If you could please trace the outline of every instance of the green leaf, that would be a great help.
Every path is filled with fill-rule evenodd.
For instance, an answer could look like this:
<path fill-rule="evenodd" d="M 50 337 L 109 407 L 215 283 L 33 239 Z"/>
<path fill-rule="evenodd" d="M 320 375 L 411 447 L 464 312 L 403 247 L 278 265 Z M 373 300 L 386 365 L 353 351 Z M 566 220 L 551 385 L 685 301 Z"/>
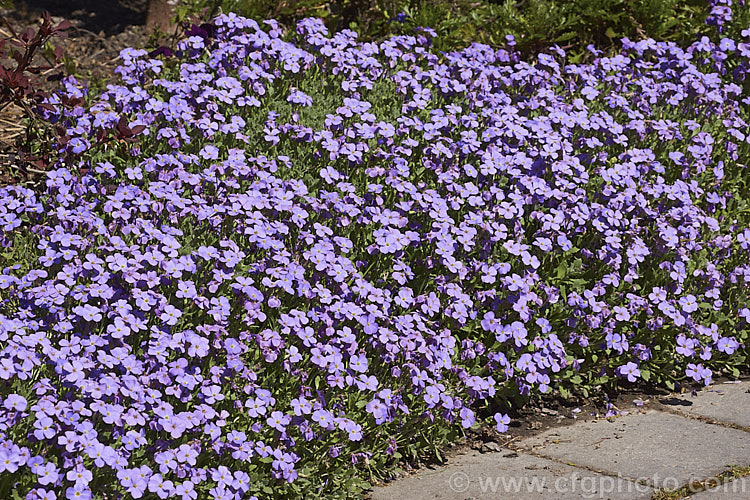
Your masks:
<path fill-rule="evenodd" d="M 588 280 L 582 278 L 578 278 L 578 279 L 567 280 L 567 283 L 571 284 L 574 288 L 580 288 L 587 284 Z"/>
<path fill-rule="evenodd" d="M 577 37 L 578 33 L 570 31 L 571 32 L 568 32 L 564 33 L 555 39 L 555 42 L 559 43 L 560 42 L 564 42 L 572 39 Z"/>
<path fill-rule="evenodd" d="M 563 278 L 567 273 L 567 269 L 568 271 L 567 265 L 565 261 L 562 261 L 558 266 L 556 270 L 557 272 L 557 278 Z"/>

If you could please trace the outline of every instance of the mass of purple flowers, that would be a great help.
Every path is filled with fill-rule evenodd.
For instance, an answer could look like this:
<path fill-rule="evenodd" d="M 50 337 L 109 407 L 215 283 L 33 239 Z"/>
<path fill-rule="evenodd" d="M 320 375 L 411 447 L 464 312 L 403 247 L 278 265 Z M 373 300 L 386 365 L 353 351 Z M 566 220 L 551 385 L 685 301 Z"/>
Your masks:
<path fill-rule="evenodd" d="M 397 461 L 408 448 L 426 446 L 446 429 L 470 428 L 481 419 L 506 432 L 510 400 L 552 392 L 643 380 L 669 385 L 684 378 L 707 384 L 718 374 L 731 374 L 747 363 L 750 267 L 750 183 L 743 159 L 750 157 L 747 79 L 750 74 L 750 29 L 743 40 L 704 37 L 685 49 L 666 42 L 623 40 L 621 54 L 604 58 L 591 46 L 591 63 L 571 64 L 559 47 L 524 63 L 513 50 L 513 39 L 500 51 L 478 43 L 460 52 L 438 54 L 431 50 L 432 30 L 362 44 L 351 30 L 330 35 L 320 20 L 306 19 L 287 37 L 273 20 L 260 23 L 229 14 L 189 33 L 173 55 L 125 49 L 118 81 L 96 97 L 72 77 L 57 99 L 86 97 L 89 104 L 46 114 L 49 121 L 66 128 L 70 139 L 58 146 L 78 160 L 49 171 L 44 193 L 12 185 L 0 189 L 0 244 L 7 249 L 25 245 L 28 262 L 3 262 L 0 294 L 0 496 L 48 499 L 128 498 L 264 498 L 344 491 L 343 478 L 368 477 L 368 469 Z M 96 142 L 100 132 L 113 130 L 124 115 L 129 127 L 146 126 L 135 141 Z"/>

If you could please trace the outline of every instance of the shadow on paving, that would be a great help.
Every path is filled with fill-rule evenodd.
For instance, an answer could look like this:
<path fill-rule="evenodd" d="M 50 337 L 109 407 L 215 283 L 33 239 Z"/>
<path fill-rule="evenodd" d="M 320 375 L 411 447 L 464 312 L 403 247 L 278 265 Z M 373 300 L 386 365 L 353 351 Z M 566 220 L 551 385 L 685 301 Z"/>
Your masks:
<path fill-rule="evenodd" d="M 553 425 L 542 432 L 533 434 L 518 433 L 515 438 L 480 448 L 484 453 L 475 450 L 451 456 L 446 465 L 424 468 L 373 488 L 369 495 L 372 500 L 428 500 L 501 499 L 505 500 L 603 498 L 614 500 L 638 500 L 651 498 L 660 488 L 670 491 L 688 487 L 696 500 L 750 500 L 750 476 L 742 470 L 750 470 L 750 379 L 720 382 L 695 392 L 666 394 L 655 398 L 638 398 L 615 418 L 585 418 L 585 412 L 579 412 L 582 418 L 568 425 Z M 733 468 L 739 468 L 738 474 L 747 476 L 729 480 L 720 478 Z M 710 488 L 708 481 L 725 482 Z"/>

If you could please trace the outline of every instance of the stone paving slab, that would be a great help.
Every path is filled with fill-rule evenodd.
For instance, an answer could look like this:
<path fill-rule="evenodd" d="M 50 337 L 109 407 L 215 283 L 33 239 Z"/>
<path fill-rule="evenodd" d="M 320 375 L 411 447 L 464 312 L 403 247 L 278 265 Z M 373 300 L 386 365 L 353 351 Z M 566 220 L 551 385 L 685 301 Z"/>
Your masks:
<path fill-rule="evenodd" d="M 750 500 L 750 477 L 743 477 L 716 487 L 690 496 L 689 500 Z"/>
<path fill-rule="evenodd" d="M 715 475 L 723 471 L 727 465 L 750 465 L 750 432 L 720 426 L 664 412 L 649 411 L 621 416 L 612 421 L 602 420 L 578 423 L 571 426 L 552 429 L 541 434 L 521 441 L 520 446 L 544 456 L 635 480 L 646 481 L 655 487 L 676 488 L 692 480 L 701 480 Z"/>
<path fill-rule="evenodd" d="M 666 406 L 672 409 L 689 415 L 707 417 L 714 420 L 738 425 L 750 429 L 750 381 L 743 381 L 739 383 L 731 383 L 717 384 L 706 389 L 701 390 L 694 396 L 687 394 L 673 396 L 660 402 Z"/>
<path fill-rule="evenodd" d="M 483 500 L 487 499 L 506 500 L 528 500 L 537 499 L 578 500 L 582 498 L 623 500 L 651 498 L 655 490 L 645 485 L 634 483 L 625 479 L 607 476 L 523 453 L 515 453 L 509 450 L 482 454 L 473 450 L 450 460 L 448 465 L 439 468 L 422 470 L 415 475 L 399 479 L 390 484 L 374 488 L 369 497 L 374 500 Z"/>

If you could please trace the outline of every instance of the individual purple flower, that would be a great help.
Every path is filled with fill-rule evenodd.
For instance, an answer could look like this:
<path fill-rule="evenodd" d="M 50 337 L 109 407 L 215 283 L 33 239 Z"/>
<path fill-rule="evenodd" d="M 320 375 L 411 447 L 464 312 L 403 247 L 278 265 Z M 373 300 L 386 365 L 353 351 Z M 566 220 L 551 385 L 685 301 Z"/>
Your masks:
<path fill-rule="evenodd" d="M 351 357 L 349 363 L 351 369 L 357 372 L 362 373 L 366 372 L 368 368 L 368 362 L 366 356 L 363 355 L 361 356 L 356 355 Z"/>
<path fill-rule="evenodd" d="M 697 310 L 698 309 L 698 305 L 695 295 L 689 294 L 685 296 L 680 298 L 679 301 L 683 311 L 689 314 Z"/>
<path fill-rule="evenodd" d="M 716 344 L 716 348 L 720 351 L 726 354 L 731 355 L 739 348 L 739 344 L 734 337 L 721 337 Z"/>
<path fill-rule="evenodd" d="M 22 412 L 26 410 L 27 406 L 27 400 L 23 396 L 16 394 L 10 394 L 4 399 L 3 406 L 8 410 Z"/>
<path fill-rule="evenodd" d="M 321 427 L 325 429 L 331 429 L 334 424 L 333 418 L 330 413 L 326 410 L 321 409 L 319 410 L 315 410 L 312 415 L 312 420 L 318 424 Z"/>
<path fill-rule="evenodd" d="M 465 428 L 469 428 L 473 426 L 475 422 L 475 416 L 473 411 L 467 408 L 462 408 L 459 413 L 461 420 L 461 425 Z"/>
<path fill-rule="evenodd" d="M 627 377 L 629 382 L 635 382 L 641 374 L 640 370 L 638 369 L 638 365 L 632 362 L 628 362 L 628 363 L 619 367 L 618 370 L 621 375 Z"/>
<path fill-rule="evenodd" d="M 618 321 L 625 322 L 630 320 L 630 314 L 627 308 L 619 306 L 616 306 L 612 309 L 615 313 L 615 317 Z"/>
<path fill-rule="evenodd" d="M 35 437 L 39 440 L 50 439 L 54 437 L 57 433 L 56 426 L 54 422 L 49 416 L 43 416 L 35 420 L 33 425 L 35 429 L 33 433 Z"/>
<path fill-rule="evenodd" d="M 291 419 L 290 417 L 279 411 L 274 411 L 266 420 L 267 424 L 280 432 L 284 432 Z"/>
<path fill-rule="evenodd" d="M 81 466 L 67 472 L 66 477 L 67 480 L 72 481 L 77 485 L 81 485 L 86 486 L 91 482 L 93 478 L 93 474 L 89 470 L 84 468 Z"/>
<path fill-rule="evenodd" d="M 164 479 L 161 474 L 158 473 L 151 476 L 148 481 L 148 491 L 156 494 L 159 498 L 164 499 L 169 497 L 173 494 L 175 489 L 172 481 Z"/>
<path fill-rule="evenodd" d="M 101 321 L 102 317 L 101 312 L 98 308 L 88 304 L 83 305 L 75 307 L 73 312 L 86 321 L 95 322 Z"/>
<path fill-rule="evenodd" d="M 198 495 L 195 489 L 195 484 L 190 480 L 186 480 L 181 483 L 177 484 L 175 488 L 175 494 L 180 496 L 181 500 L 196 500 Z"/>
<path fill-rule="evenodd" d="M 55 464 L 47 462 L 46 464 L 34 467 L 32 467 L 32 472 L 36 474 L 38 477 L 37 481 L 42 485 L 54 485 L 57 481 L 60 476 L 59 471 Z"/>
<path fill-rule="evenodd" d="M 13 473 L 18 470 L 21 459 L 18 454 L 8 449 L 0 448 L 0 472 L 8 472 Z"/>
<path fill-rule="evenodd" d="M 89 487 L 85 485 L 81 484 L 77 484 L 73 486 L 66 489 L 66 499 L 71 500 L 90 500 L 92 497 L 92 493 Z"/>
<path fill-rule="evenodd" d="M 507 432 L 510 421 L 510 418 L 507 414 L 497 413 L 493 416 L 496 423 L 496 428 L 498 432 L 503 433 Z"/>
<path fill-rule="evenodd" d="M 179 319 L 182 315 L 182 311 L 169 304 L 165 306 L 165 307 L 161 315 L 160 314 L 160 319 L 166 324 L 172 326 L 176 324 Z"/>

